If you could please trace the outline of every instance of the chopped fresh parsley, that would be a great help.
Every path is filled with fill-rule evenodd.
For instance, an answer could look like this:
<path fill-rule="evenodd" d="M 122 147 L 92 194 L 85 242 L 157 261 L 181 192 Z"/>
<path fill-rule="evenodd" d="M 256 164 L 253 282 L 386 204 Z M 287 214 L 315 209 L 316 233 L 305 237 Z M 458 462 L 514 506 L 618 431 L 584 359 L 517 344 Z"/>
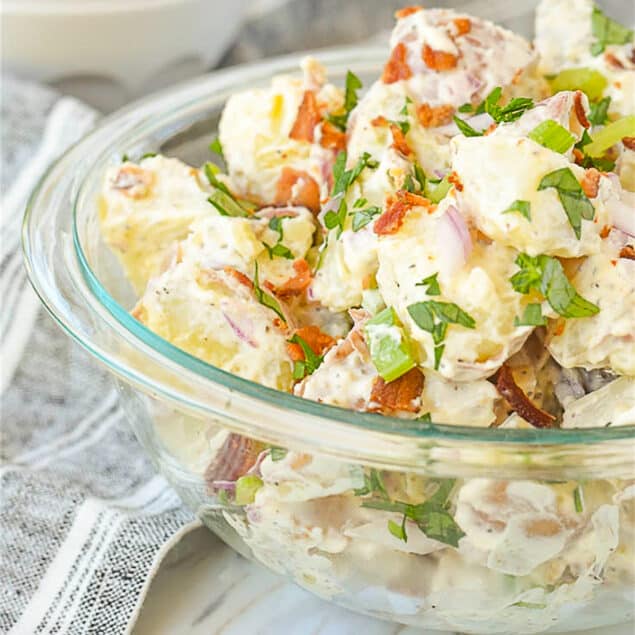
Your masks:
<path fill-rule="evenodd" d="M 585 194 L 579 182 L 570 168 L 566 167 L 551 172 L 545 175 L 540 182 L 538 187 L 538 191 L 553 187 L 557 192 L 560 201 L 565 211 L 577 238 L 580 239 L 581 235 L 581 223 L 582 219 L 589 221 L 593 220 L 595 212 L 594 207 Z"/>
<path fill-rule="evenodd" d="M 561 263 L 557 258 L 541 255 L 533 257 L 521 252 L 515 262 L 520 270 L 511 277 L 510 281 L 515 291 L 524 294 L 529 293 L 532 289 L 542 294 L 553 309 L 561 316 L 567 318 L 577 318 L 593 316 L 599 312 L 599 307 L 580 296 L 567 278 Z"/>
<path fill-rule="evenodd" d="M 332 124 L 342 131 L 346 131 L 347 124 L 350 113 L 358 103 L 358 98 L 357 91 L 362 88 L 362 82 L 356 75 L 349 70 L 346 75 L 344 105 L 344 112 L 337 114 L 331 114 L 327 115 L 327 120 Z"/>
<path fill-rule="evenodd" d="M 463 113 L 472 113 L 474 109 L 473 105 L 469 102 L 462 105 L 458 107 L 458 112 Z"/>
<path fill-rule="evenodd" d="M 244 217 L 249 216 L 249 210 L 236 199 L 225 184 L 216 177 L 220 170 L 214 163 L 206 162 L 203 169 L 206 176 L 210 184 L 216 189 L 207 200 L 224 216 L 239 217 Z"/>
<path fill-rule="evenodd" d="M 450 303 L 433 300 L 428 300 L 408 305 L 407 311 L 417 326 L 423 330 L 429 332 L 433 338 L 435 359 L 434 368 L 438 370 L 444 349 L 444 343 L 448 325 L 455 324 L 471 329 L 475 329 L 475 320 L 455 303 Z"/>
<path fill-rule="evenodd" d="M 410 97 L 406 96 L 403 107 L 400 111 L 400 114 L 407 116 L 409 115 L 409 108 L 408 110 L 409 105 L 413 103 L 412 99 Z"/>
<path fill-rule="evenodd" d="M 157 156 L 157 153 L 153 152 L 147 152 L 143 154 L 142 154 L 140 158 L 140 161 L 145 159 L 148 158 L 152 158 Z"/>
<path fill-rule="evenodd" d="M 374 218 L 382 213 L 382 209 L 377 206 L 372 206 L 362 209 L 356 209 L 351 213 L 353 218 L 352 223 L 352 228 L 353 232 L 357 232 L 369 224 Z"/>
<path fill-rule="evenodd" d="M 607 45 L 615 44 L 618 45 L 628 43 L 633 40 L 633 31 L 606 16 L 597 6 L 594 6 L 591 18 L 592 28 L 592 33 L 596 40 L 591 46 L 591 51 L 592 55 L 596 56 L 603 52 Z"/>
<path fill-rule="evenodd" d="M 362 507 L 400 513 L 403 517 L 401 526 L 393 521 L 388 523 L 388 529 L 392 535 L 407 542 L 407 535 L 405 531 L 405 520 L 412 520 L 427 537 L 457 548 L 460 539 L 465 535 L 448 511 L 449 505 L 448 498 L 454 486 L 454 480 L 449 479 L 441 483 L 436 493 L 427 500 L 419 504 L 410 504 L 405 502 L 382 499 L 374 499 L 366 500 L 362 503 Z"/>
<path fill-rule="evenodd" d="M 462 134 L 467 137 L 471 137 L 482 136 L 484 132 L 475 130 L 471 125 L 464 120 L 455 115 L 453 117 L 454 121 L 457 126 Z"/>
<path fill-rule="evenodd" d="M 287 456 L 288 450 L 284 448 L 277 446 L 272 446 L 270 449 L 270 457 L 273 462 L 277 462 L 282 460 Z"/>
<path fill-rule="evenodd" d="M 425 278 L 414 286 L 421 286 L 426 287 L 425 290 L 428 296 L 437 296 L 441 294 L 440 287 L 437 278 L 438 272 Z"/>
<path fill-rule="evenodd" d="M 264 242 L 261 244 L 263 244 L 267 251 L 270 259 L 272 259 L 275 257 L 279 257 L 291 260 L 293 260 L 294 256 L 290 249 L 280 242 L 276 243 L 275 245 L 271 246 Z"/>
<path fill-rule="evenodd" d="M 612 98 L 607 96 L 590 105 L 590 111 L 588 115 L 588 119 L 591 124 L 595 126 L 600 125 L 605 125 L 608 121 L 608 109 Z"/>
<path fill-rule="evenodd" d="M 363 487 L 354 490 L 354 494 L 357 496 L 362 496 L 370 494 L 377 496 L 383 499 L 388 499 L 389 497 L 382 477 L 380 471 L 374 468 L 371 468 L 368 473 L 364 473 L 364 483 Z"/>
<path fill-rule="evenodd" d="M 297 380 L 303 379 L 304 377 L 313 373 L 321 364 L 323 360 L 323 356 L 317 355 L 303 338 L 296 334 L 288 341 L 300 346 L 304 355 L 304 360 L 294 361 L 293 378 Z"/>
<path fill-rule="evenodd" d="M 550 119 L 542 122 L 528 133 L 528 137 L 543 146 L 553 151 L 560 153 L 565 153 L 575 142 L 575 137 L 566 129 L 555 121 Z"/>
<path fill-rule="evenodd" d="M 329 210 L 324 217 L 324 223 L 327 229 L 331 230 L 338 228 L 337 237 L 339 238 L 344 228 L 347 215 L 347 204 L 344 198 L 342 198 L 337 211 Z"/>
<path fill-rule="evenodd" d="M 497 105 L 502 95 L 502 87 L 496 87 L 491 91 L 482 104 L 477 110 L 477 112 L 485 112 L 490 115 L 496 123 L 506 123 L 515 121 L 521 117 L 524 112 L 534 107 L 532 98 L 520 97 L 511 99 L 507 105 L 503 106 Z"/>
<path fill-rule="evenodd" d="M 258 264 L 256 261 L 255 266 L 253 281 L 255 295 L 259 303 L 271 309 L 286 323 L 286 319 L 279 303 L 275 298 L 260 287 L 259 280 L 259 271 Z"/>
<path fill-rule="evenodd" d="M 225 160 L 223 149 L 220 139 L 217 135 L 210 144 L 209 147 L 210 151 L 218 155 L 221 159 Z"/>
<path fill-rule="evenodd" d="M 580 141 L 575 146 L 582 154 L 582 159 L 579 163 L 582 167 L 587 168 L 594 167 L 599 170 L 609 172 L 613 170 L 615 166 L 615 162 L 605 157 L 591 157 L 586 152 L 586 146 L 591 143 L 592 140 L 586 129 L 584 129 Z"/>
<path fill-rule="evenodd" d="M 531 205 L 529 201 L 523 200 L 515 200 L 511 205 L 500 213 L 504 213 L 503 214 L 516 212 L 521 214 L 523 216 L 529 221 L 531 221 Z"/>
<path fill-rule="evenodd" d="M 526 306 L 521 318 L 515 317 L 514 322 L 514 327 L 527 326 L 542 326 L 546 324 L 546 320 L 542 314 L 542 309 L 540 304 L 536 303 L 531 303 Z"/>
<path fill-rule="evenodd" d="M 347 155 L 345 151 L 341 151 L 337 157 L 333 169 L 334 186 L 331 195 L 333 197 L 341 193 L 345 193 L 349 187 L 359 176 L 364 168 L 375 169 L 379 165 L 378 161 L 374 160 L 368 152 L 363 153 L 354 167 L 349 170 L 345 169 L 347 159 Z"/>
<path fill-rule="evenodd" d="M 417 418 L 417 420 L 423 422 L 428 423 L 432 423 L 432 419 L 431 414 L 430 412 L 427 412 Z"/>
<path fill-rule="evenodd" d="M 278 243 L 283 239 L 283 227 L 282 223 L 283 219 L 288 218 L 294 218 L 290 213 L 289 215 L 278 216 L 274 216 L 269 220 L 268 225 L 269 229 L 279 234 Z"/>

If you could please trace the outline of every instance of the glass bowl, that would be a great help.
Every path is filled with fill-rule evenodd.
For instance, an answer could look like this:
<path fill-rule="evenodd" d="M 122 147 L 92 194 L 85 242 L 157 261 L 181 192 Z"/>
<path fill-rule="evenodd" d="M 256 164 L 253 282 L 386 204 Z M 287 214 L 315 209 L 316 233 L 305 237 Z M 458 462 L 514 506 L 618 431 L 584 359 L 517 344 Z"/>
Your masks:
<path fill-rule="evenodd" d="M 274 73 L 297 72 L 299 57 L 287 57 L 212 74 L 143 100 L 108 118 L 49 169 L 31 198 L 24 222 L 23 241 L 29 278 L 46 308 L 62 328 L 113 373 L 128 418 L 147 453 L 190 508 L 230 546 L 326 599 L 380 618 L 423 627 L 473 633 L 521 633 L 558 632 L 626 622 L 633 617 L 635 512 L 634 427 L 569 430 L 505 430 L 468 427 L 466 421 L 450 425 L 407 421 L 339 409 L 268 389 L 213 367 L 172 346 L 128 315 L 136 299 L 118 264 L 99 236 L 97 195 L 107 166 L 129 156 L 158 151 L 196 165 L 210 159 L 209 148 L 224 101 L 233 92 L 268 83 Z M 348 68 L 368 83 L 380 73 L 384 50 L 357 47 L 318 54 L 334 82 L 342 84 Z"/>

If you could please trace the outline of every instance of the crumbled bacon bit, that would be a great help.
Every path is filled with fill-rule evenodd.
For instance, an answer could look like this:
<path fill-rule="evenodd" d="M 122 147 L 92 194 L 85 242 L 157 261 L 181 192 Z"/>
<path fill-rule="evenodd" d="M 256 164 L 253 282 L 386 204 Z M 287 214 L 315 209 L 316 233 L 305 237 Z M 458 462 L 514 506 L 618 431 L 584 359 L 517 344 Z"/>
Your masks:
<path fill-rule="evenodd" d="M 219 481 L 234 481 L 248 472 L 255 464 L 260 454 L 265 448 L 265 444 L 232 432 L 228 436 L 216 455 L 205 471 L 204 478 L 210 491 L 215 491 L 214 482 Z"/>
<path fill-rule="evenodd" d="M 452 171 L 448 176 L 448 181 L 453 185 L 454 185 L 457 191 L 462 192 L 464 188 L 459 176 L 455 171 Z"/>
<path fill-rule="evenodd" d="M 458 59 L 454 54 L 443 51 L 438 51 L 433 49 L 425 43 L 422 50 L 422 58 L 425 64 L 432 70 L 439 71 L 451 70 L 457 66 Z"/>
<path fill-rule="evenodd" d="M 404 43 L 398 43 L 393 49 L 389 59 L 384 68 L 382 76 L 382 81 L 386 84 L 394 83 L 400 80 L 404 80 L 408 79 L 412 76 L 412 72 L 406 60 L 407 50 Z"/>
<path fill-rule="evenodd" d="M 284 205 L 293 205 L 304 206 L 316 214 L 320 211 L 320 192 L 318 184 L 308 173 L 285 166 L 282 170 L 277 185 L 275 199 L 275 204 L 279 206 Z"/>
<path fill-rule="evenodd" d="M 226 274 L 232 277 L 239 283 L 251 289 L 253 288 L 253 284 L 250 278 L 246 275 L 238 270 L 234 268 L 229 266 L 224 266 L 223 270 Z"/>
<path fill-rule="evenodd" d="M 612 227 L 608 225 L 604 225 L 599 234 L 600 238 L 604 239 L 607 238 L 610 233 Z"/>
<path fill-rule="evenodd" d="M 436 207 L 426 198 L 404 190 L 399 190 L 394 197 L 387 200 L 387 207 L 383 214 L 378 218 L 374 225 L 374 232 L 378 235 L 388 235 L 396 233 L 401 227 L 407 213 L 412 207 L 419 206 L 426 207 L 429 211 L 433 211 Z"/>
<path fill-rule="evenodd" d="M 321 356 L 335 344 L 335 339 L 325 333 L 317 326 L 311 325 L 295 329 L 294 333 L 304 340 L 315 354 Z M 298 344 L 291 342 L 287 342 L 287 350 L 289 355 L 293 361 L 305 361 L 305 356 L 302 347 Z"/>
<path fill-rule="evenodd" d="M 419 5 L 411 5 L 413 6 L 404 7 L 394 12 L 395 19 L 401 19 L 418 12 L 423 10 L 423 7 Z"/>
<path fill-rule="evenodd" d="M 583 93 L 578 90 L 574 96 L 574 108 L 575 114 L 580 124 L 585 128 L 589 128 L 591 124 L 590 123 L 586 115 L 585 108 L 582 99 Z"/>
<path fill-rule="evenodd" d="M 306 260 L 302 259 L 294 260 L 293 267 L 296 275 L 288 279 L 279 287 L 271 287 L 272 291 L 278 296 L 283 298 L 293 296 L 301 295 L 311 283 L 311 270 Z"/>
<path fill-rule="evenodd" d="M 610 261 L 612 266 L 616 266 L 618 261 L 616 260 L 618 259 L 611 259 Z"/>
<path fill-rule="evenodd" d="M 631 245 L 626 245 L 621 249 L 619 254 L 619 258 L 622 258 L 631 260 L 635 260 L 635 248 Z"/>
<path fill-rule="evenodd" d="M 390 130 L 393 138 L 393 142 L 391 145 L 392 148 L 406 157 L 411 156 L 413 153 L 411 149 L 408 144 L 407 140 L 404 134 L 399 126 L 395 124 L 390 124 Z"/>
<path fill-rule="evenodd" d="M 490 135 L 495 130 L 496 130 L 498 124 L 496 122 L 492 122 L 484 132 L 483 135 L 486 136 Z"/>
<path fill-rule="evenodd" d="M 523 74 L 524 70 L 523 68 L 518 68 L 515 72 L 512 78 L 511 83 L 513 85 L 517 85 L 520 81 Z"/>
<path fill-rule="evenodd" d="M 376 379 L 373 385 L 370 397 L 370 402 L 378 404 L 378 408 L 370 408 L 380 411 L 395 411 L 416 412 L 419 408 L 418 399 L 421 395 L 424 385 L 424 376 L 418 368 L 414 368 L 403 375 L 391 382 L 385 382 L 380 376 Z"/>
<path fill-rule="evenodd" d="M 290 132 L 289 137 L 298 141 L 314 142 L 314 129 L 319 124 L 321 117 L 314 92 L 307 89 L 304 93 L 303 98 L 299 107 L 296 119 Z"/>
<path fill-rule="evenodd" d="M 535 427 L 540 428 L 547 428 L 554 427 L 555 417 L 549 413 L 539 408 L 533 404 L 519 386 L 515 382 L 511 369 L 507 365 L 503 365 L 498 373 L 496 385 L 498 391 L 508 403 L 512 410 Z"/>
<path fill-rule="evenodd" d="M 597 196 L 599 188 L 599 183 L 601 175 L 599 171 L 595 168 L 590 168 L 585 171 L 584 177 L 581 182 L 581 187 L 583 191 L 588 198 L 594 198 Z"/>
<path fill-rule="evenodd" d="M 323 121 L 321 131 L 320 145 L 325 148 L 340 151 L 346 149 L 346 134 L 338 129 L 328 121 Z"/>
<path fill-rule="evenodd" d="M 374 127 L 380 127 L 387 126 L 389 125 L 389 121 L 382 115 L 380 115 L 372 119 L 370 123 Z"/>
<path fill-rule="evenodd" d="M 574 148 L 573 150 L 573 154 L 574 162 L 579 165 L 582 165 L 584 161 L 584 155 L 581 150 L 577 149 L 579 148 Z"/>
<path fill-rule="evenodd" d="M 619 58 L 618 58 L 611 52 L 607 51 L 604 55 L 604 58 L 607 63 L 615 68 L 620 69 L 625 69 L 624 65 Z"/>
<path fill-rule="evenodd" d="M 455 18 L 453 22 L 457 30 L 457 36 L 465 35 L 471 31 L 471 23 L 470 19 L 466 18 Z"/>
<path fill-rule="evenodd" d="M 422 103 L 417 109 L 417 117 L 420 124 L 425 128 L 432 128 L 447 124 L 452 121 L 452 117 L 454 113 L 454 108 L 451 104 L 446 104 L 434 107 L 431 106 L 427 103 Z"/>
<path fill-rule="evenodd" d="M 146 197 L 149 193 L 154 180 L 153 173 L 139 166 L 132 164 L 125 164 L 119 170 L 111 182 L 112 188 L 121 192 L 124 196 L 134 199 L 138 199 Z"/>
<path fill-rule="evenodd" d="M 554 331 L 553 331 L 555 336 L 560 336 L 564 333 L 566 326 L 566 320 L 564 319 L 558 319 L 555 326 Z"/>
<path fill-rule="evenodd" d="M 635 151 L 635 137 L 625 137 L 621 140 L 625 148 Z"/>

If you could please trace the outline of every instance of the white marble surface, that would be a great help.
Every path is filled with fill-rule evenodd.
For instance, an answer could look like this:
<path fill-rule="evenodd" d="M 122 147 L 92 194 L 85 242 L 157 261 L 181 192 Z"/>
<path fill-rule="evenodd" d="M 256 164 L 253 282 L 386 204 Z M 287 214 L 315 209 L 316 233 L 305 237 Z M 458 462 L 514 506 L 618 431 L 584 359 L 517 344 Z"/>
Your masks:
<path fill-rule="evenodd" d="M 153 582 L 132 635 L 359 635 L 452 635 L 436 631 L 422 631 L 365 617 L 328 604 L 236 554 L 202 526 L 188 534 L 165 560 Z M 634 635 L 635 623 L 623 626 L 585 631 L 583 635 Z"/>

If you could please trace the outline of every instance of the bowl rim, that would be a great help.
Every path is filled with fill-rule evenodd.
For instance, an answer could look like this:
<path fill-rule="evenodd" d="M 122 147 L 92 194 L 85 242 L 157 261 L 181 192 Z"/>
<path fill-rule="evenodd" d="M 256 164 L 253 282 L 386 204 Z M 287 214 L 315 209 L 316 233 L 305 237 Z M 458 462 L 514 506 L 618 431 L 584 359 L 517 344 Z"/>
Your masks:
<path fill-rule="evenodd" d="M 76 186 L 72 203 L 72 241 L 81 276 L 95 303 L 103 310 L 101 316 L 115 332 L 133 342 L 140 355 L 150 355 L 197 377 L 211 386 L 221 387 L 268 406 L 274 406 L 312 425 L 317 421 L 342 424 L 361 436 L 366 430 L 412 442 L 413 438 L 428 443 L 461 442 L 506 446 L 508 451 L 528 446 L 536 450 L 540 447 L 556 450 L 563 447 L 595 445 L 635 439 L 635 425 L 603 428 L 551 429 L 513 429 L 485 428 L 407 420 L 369 413 L 364 413 L 312 401 L 264 386 L 225 371 L 187 353 L 157 335 L 135 319 L 110 295 L 92 269 L 82 244 L 77 217 L 85 182 Z M 148 392 L 161 393 L 170 399 L 182 402 L 183 396 L 174 395 L 174 387 L 159 384 L 136 369 L 119 367 L 100 352 L 60 314 L 59 307 L 51 301 L 33 264 L 33 246 L 30 234 L 32 217 L 42 192 L 50 186 L 51 172 L 72 154 L 79 154 L 89 146 L 90 140 L 103 131 L 132 120 L 134 126 L 116 137 L 102 154 L 112 154 L 112 148 L 120 137 L 133 131 L 136 136 L 148 133 L 206 95 L 205 88 L 219 78 L 260 77 L 266 79 L 296 66 L 310 52 L 273 58 L 214 72 L 180 84 L 137 101 L 105 118 L 93 131 L 62 156 L 42 178 L 30 198 L 23 222 L 23 245 L 29 278 L 45 307 L 68 334 L 102 361 L 117 375 L 126 377 Z M 372 47 L 344 47 L 313 52 L 327 66 L 337 66 L 341 69 L 360 59 L 380 64 L 385 49 Z M 252 422 L 250 424 L 265 433 L 269 422 Z M 201 95 L 188 100 L 189 92 L 197 86 Z M 165 102 L 177 105 L 169 110 L 161 109 Z M 143 111 L 146 115 L 137 121 L 134 114 Z"/>

